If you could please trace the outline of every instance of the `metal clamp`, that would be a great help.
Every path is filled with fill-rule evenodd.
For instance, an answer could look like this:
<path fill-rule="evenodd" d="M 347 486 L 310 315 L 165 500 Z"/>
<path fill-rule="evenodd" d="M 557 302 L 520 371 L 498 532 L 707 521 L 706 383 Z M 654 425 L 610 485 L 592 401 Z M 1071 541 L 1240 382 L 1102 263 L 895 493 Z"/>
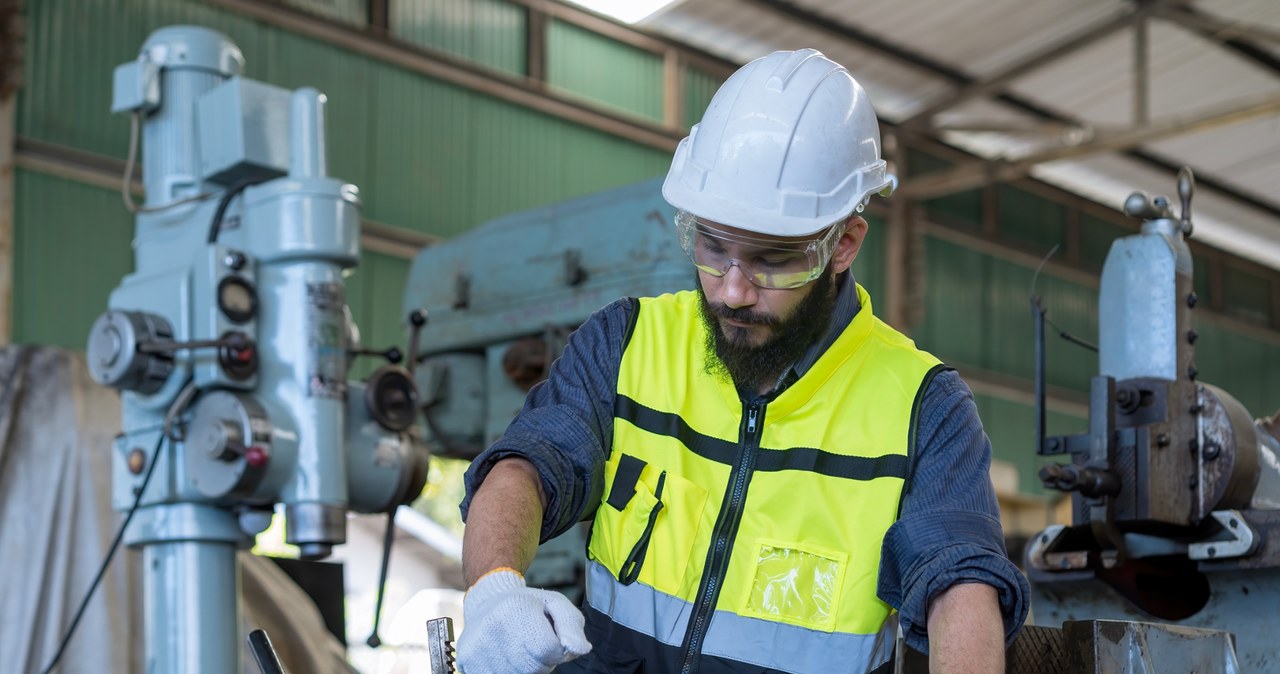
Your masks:
<path fill-rule="evenodd" d="M 451 617 L 443 617 L 427 620 L 428 648 L 430 659 L 431 674 L 456 674 L 453 623 Z"/>
<path fill-rule="evenodd" d="M 1187 554 L 1191 560 L 1215 560 L 1248 556 L 1254 553 L 1260 545 L 1260 539 L 1237 510 L 1211 511 L 1210 516 L 1221 526 L 1221 530 L 1208 540 L 1189 544 Z"/>

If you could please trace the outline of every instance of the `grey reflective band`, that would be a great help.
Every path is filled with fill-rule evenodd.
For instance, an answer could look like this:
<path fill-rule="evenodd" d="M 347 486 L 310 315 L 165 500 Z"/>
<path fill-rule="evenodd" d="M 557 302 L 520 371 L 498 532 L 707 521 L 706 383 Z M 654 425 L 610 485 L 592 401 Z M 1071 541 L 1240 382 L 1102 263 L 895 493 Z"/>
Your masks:
<path fill-rule="evenodd" d="M 821 631 L 716 610 L 703 644 L 702 653 L 787 672 L 867 672 L 887 661 L 891 655 L 897 626 L 896 615 L 891 617 L 877 634 L 864 635 Z M 642 583 L 621 585 L 604 565 L 589 560 L 587 571 L 587 601 L 592 608 L 607 615 L 616 623 L 649 636 L 664 644 L 678 647 L 682 644 L 693 607 L 691 603 L 658 591 Z"/>

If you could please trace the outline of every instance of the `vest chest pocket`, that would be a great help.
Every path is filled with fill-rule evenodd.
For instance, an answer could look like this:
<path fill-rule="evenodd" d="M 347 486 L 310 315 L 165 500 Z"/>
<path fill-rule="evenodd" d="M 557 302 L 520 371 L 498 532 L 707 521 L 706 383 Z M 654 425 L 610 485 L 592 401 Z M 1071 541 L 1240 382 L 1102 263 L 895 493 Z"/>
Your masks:
<path fill-rule="evenodd" d="M 624 585 L 640 581 L 668 594 L 678 595 L 687 569 L 694 557 L 691 553 L 705 505 L 706 491 L 694 483 L 629 455 L 621 454 L 610 459 L 605 466 L 605 491 L 596 515 L 588 548 L 591 557 L 605 566 Z"/>

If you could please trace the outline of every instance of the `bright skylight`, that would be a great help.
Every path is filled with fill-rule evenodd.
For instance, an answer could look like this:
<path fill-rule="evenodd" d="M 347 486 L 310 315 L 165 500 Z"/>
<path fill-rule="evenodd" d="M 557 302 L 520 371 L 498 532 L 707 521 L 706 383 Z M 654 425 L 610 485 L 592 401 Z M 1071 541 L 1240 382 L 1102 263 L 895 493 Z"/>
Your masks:
<path fill-rule="evenodd" d="M 674 0 L 568 0 L 573 3 L 594 11 L 617 19 L 627 23 L 637 23 L 660 9 L 674 2 Z"/>

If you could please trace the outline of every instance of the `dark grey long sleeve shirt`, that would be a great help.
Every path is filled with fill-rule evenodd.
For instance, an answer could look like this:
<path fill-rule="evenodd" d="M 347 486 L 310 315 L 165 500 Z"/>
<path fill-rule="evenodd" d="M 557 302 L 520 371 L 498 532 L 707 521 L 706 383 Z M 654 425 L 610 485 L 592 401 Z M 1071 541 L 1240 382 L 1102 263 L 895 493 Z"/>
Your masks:
<path fill-rule="evenodd" d="M 905 637 L 912 647 L 928 653 L 926 618 L 930 600 L 955 583 L 982 582 L 996 588 L 1009 641 L 1027 615 L 1029 587 L 1023 575 L 1006 556 L 996 497 L 989 476 L 991 449 L 969 388 L 954 371 L 943 371 L 932 380 L 920 405 L 917 430 L 918 450 L 908 487 L 903 493 L 900 519 L 888 530 L 882 545 L 878 592 L 881 599 L 898 610 Z M 603 465 L 610 451 L 618 374 L 626 332 L 634 307 L 633 300 L 621 299 L 596 312 L 573 334 L 564 353 L 553 366 L 549 378 L 531 390 L 521 411 L 502 437 L 473 462 L 466 475 L 466 495 L 460 506 L 464 520 L 473 494 L 495 462 L 515 455 L 531 462 L 539 472 L 548 501 L 541 532 L 543 541 L 560 534 L 577 522 L 592 517 L 603 490 Z M 860 310 L 851 275 L 841 277 L 833 323 L 827 337 L 806 352 L 784 383 L 804 374 Z"/>

